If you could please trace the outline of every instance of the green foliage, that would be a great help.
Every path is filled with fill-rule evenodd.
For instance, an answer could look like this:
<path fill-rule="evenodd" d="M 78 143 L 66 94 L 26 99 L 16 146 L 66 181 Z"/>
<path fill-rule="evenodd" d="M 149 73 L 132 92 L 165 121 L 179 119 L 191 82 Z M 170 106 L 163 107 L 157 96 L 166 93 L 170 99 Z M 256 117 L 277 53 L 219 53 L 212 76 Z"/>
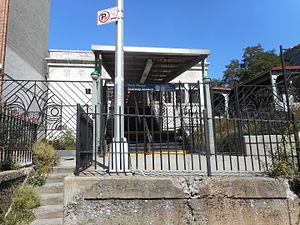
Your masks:
<path fill-rule="evenodd" d="M 211 79 L 210 83 L 212 87 L 226 87 L 227 85 L 222 79 L 218 79 L 215 78 Z"/>
<path fill-rule="evenodd" d="M 72 130 L 71 129 L 67 129 L 59 138 L 49 141 L 50 144 L 53 145 L 54 148 L 58 150 L 70 150 L 75 149 L 76 139 L 74 134 Z"/>
<path fill-rule="evenodd" d="M 45 168 L 47 172 L 51 167 L 52 167 L 58 164 L 59 158 L 57 153 L 53 146 L 51 145 L 45 141 L 41 140 L 39 140 L 34 143 L 32 147 L 33 155 L 33 159 L 34 165 L 38 167 Z"/>
<path fill-rule="evenodd" d="M 288 133 L 290 132 L 290 128 L 286 130 L 280 144 L 275 150 L 273 153 L 273 158 L 268 170 L 267 174 L 272 177 L 284 177 L 288 178 L 296 174 L 296 168 L 294 167 L 292 153 L 293 149 L 288 147 L 288 140 L 287 142 Z"/>
<path fill-rule="evenodd" d="M 12 159 L 9 158 L 9 159 L 4 160 L 0 162 L 0 171 L 15 170 L 19 169 L 21 167 L 18 164 L 14 163 Z"/>
<path fill-rule="evenodd" d="M 293 49 L 300 49 L 300 44 L 297 45 L 291 48 L 291 49 L 295 50 Z"/>
<path fill-rule="evenodd" d="M 32 186 L 28 185 L 25 186 L 17 188 L 13 196 L 13 203 L 12 208 L 9 214 L 4 218 L 3 214 L 0 218 L 1 224 L 8 225 L 27 224 L 31 222 L 34 218 L 34 214 L 33 214 L 32 210 L 40 205 L 40 198 L 39 196 Z"/>
<path fill-rule="evenodd" d="M 31 185 L 36 186 L 41 186 L 45 184 L 46 182 L 47 175 L 46 177 L 46 175 L 48 171 L 45 168 L 41 167 L 35 167 L 33 171 L 29 176 L 28 181 Z"/>
<path fill-rule="evenodd" d="M 295 174 L 295 169 L 292 164 L 286 161 L 287 160 L 279 159 L 275 159 L 273 163 L 271 165 L 268 172 L 268 175 L 272 177 L 289 177 Z"/>
<path fill-rule="evenodd" d="M 223 77 L 224 81 L 229 83 L 231 87 L 236 83 L 241 83 L 260 73 L 265 72 L 276 66 L 281 66 L 280 56 L 276 54 L 274 49 L 269 51 L 265 51 L 259 43 L 258 45 L 245 48 L 242 60 L 240 61 L 236 59 L 231 60 L 230 64 L 226 65 L 226 69 L 224 72 Z"/>
<path fill-rule="evenodd" d="M 32 150 L 33 152 L 33 156 L 34 170 L 30 176 L 29 179 L 29 183 L 35 186 L 40 186 L 44 184 L 46 180 L 46 175 L 52 167 L 57 165 L 59 161 L 59 157 L 55 149 L 48 142 L 41 140 L 39 140 L 33 144 Z"/>

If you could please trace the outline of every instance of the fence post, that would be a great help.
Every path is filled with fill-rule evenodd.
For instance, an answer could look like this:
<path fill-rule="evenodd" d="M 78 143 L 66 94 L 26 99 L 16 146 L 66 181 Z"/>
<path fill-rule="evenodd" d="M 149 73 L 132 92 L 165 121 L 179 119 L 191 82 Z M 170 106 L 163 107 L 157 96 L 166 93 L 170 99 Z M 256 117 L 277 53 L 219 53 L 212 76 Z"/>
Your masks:
<path fill-rule="evenodd" d="M 205 150 L 206 156 L 207 172 L 207 176 L 211 176 L 212 175 L 211 168 L 211 163 L 210 158 L 211 154 L 210 149 L 210 144 L 209 127 L 209 123 L 208 119 L 207 110 L 203 110 L 204 127 L 205 139 L 206 152 Z"/>
<path fill-rule="evenodd" d="M 76 142 L 76 164 L 75 175 L 77 176 L 79 175 L 80 161 L 81 142 L 81 133 L 80 135 L 81 129 L 81 123 L 80 125 L 81 117 L 81 108 L 80 104 L 77 104 L 77 119 Z"/>
<path fill-rule="evenodd" d="M 215 142 L 214 127 L 212 103 L 211 98 L 210 83 L 211 79 L 207 76 L 204 76 L 203 80 L 204 84 L 204 100 L 205 106 L 207 113 L 207 125 L 208 133 L 205 134 L 209 136 L 209 141 L 208 145 L 210 154 L 215 154 L 216 151 L 215 146 Z"/>

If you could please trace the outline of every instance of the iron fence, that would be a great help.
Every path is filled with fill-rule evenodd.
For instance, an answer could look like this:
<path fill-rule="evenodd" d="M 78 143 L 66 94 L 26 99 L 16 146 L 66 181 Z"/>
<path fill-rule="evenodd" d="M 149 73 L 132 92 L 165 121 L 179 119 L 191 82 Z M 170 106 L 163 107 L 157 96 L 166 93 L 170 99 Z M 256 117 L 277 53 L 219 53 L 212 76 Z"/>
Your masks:
<path fill-rule="evenodd" d="M 28 118 L 26 115 L 19 114 L 19 112 L 12 110 L 10 110 L 4 107 L 0 107 L 0 169 L 5 169 L 5 167 L 8 167 L 13 164 L 23 165 L 32 164 L 32 154 L 31 150 L 32 144 L 37 138 L 37 129 L 38 125 L 36 120 Z"/>
<path fill-rule="evenodd" d="M 122 169 L 127 162 L 132 172 L 168 171 L 173 172 L 197 172 L 208 175 L 220 173 L 262 172 L 270 170 L 274 164 L 283 161 L 295 169 L 299 168 L 299 145 L 297 121 L 289 117 L 283 98 L 274 91 L 271 86 L 240 86 L 233 89 L 221 89 L 217 91 L 210 88 L 213 106 L 211 116 L 209 116 L 205 94 L 205 84 L 176 84 L 172 90 L 139 90 L 127 89 L 126 93 L 124 114 L 114 114 L 113 105 L 113 93 L 104 96 L 111 96 L 104 105 L 108 110 L 97 113 L 84 113 L 94 122 L 94 118 L 102 118 L 105 129 L 101 128 L 101 143 L 92 150 L 96 153 L 96 167 L 105 171 L 113 164 L 119 163 Z M 111 149 L 125 149 L 121 145 L 126 145 L 124 141 L 113 142 L 114 132 L 113 128 L 116 117 L 124 117 L 125 137 L 128 144 L 128 150 L 115 152 Z M 116 158 L 118 154 L 123 157 L 119 162 Z M 222 99 L 220 99 L 220 91 L 222 91 Z M 118 148 L 112 145 L 120 145 Z"/>
<path fill-rule="evenodd" d="M 17 80 L 5 79 L 3 83 L 2 103 L 7 108 L 16 111 L 20 114 L 25 115 L 30 118 L 35 118 L 38 122 L 38 138 L 44 138 L 48 140 L 54 140 L 60 137 L 64 132 L 68 130 L 72 131 L 75 136 L 76 134 L 76 120 L 77 104 L 84 105 L 91 105 L 91 96 L 92 82 L 86 81 L 46 81 L 42 80 L 38 81 L 32 80 Z"/>
<path fill-rule="evenodd" d="M 114 115 L 114 87 L 104 86 L 102 94 L 103 98 L 101 112 L 92 114 L 91 90 L 93 82 L 61 81 L 25 81 L 5 80 L 3 87 L 3 105 L 18 115 L 36 120 L 36 138 L 45 138 L 49 140 L 56 140 L 65 130 L 70 129 L 77 135 L 77 173 L 90 166 L 92 161 L 96 161 L 95 165 L 105 170 L 109 168 L 112 147 L 114 118 L 118 116 L 124 117 L 125 125 L 125 137 L 128 143 L 128 152 L 126 159 L 130 165 L 132 171 L 196 171 L 210 175 L 220 171 L 245 172 L 249 171 L 256 172 L 268 170 L 273 163 L 280 158 L 299 168 L 299 156 L 298 119 L 297 115 L 298 103 L 298 90 L 296 86 L 287 87 L 288 95 L 282 84 L 275 85 L 242 85 L 231 88 L 206 88 L 208 84 L 198 83 L 194 84 L 146 85 L 146 89 L 142 89 L 137 85 L 128 85 L 125 94 L 125 107 L 123 115 Z M 93 136 L 93 127 L 97 118 L 101 120 L 99 143 L 94 143 Z M 211 96 L 212 112 L 208 111 L 208 101 L 207 96 Z M 77 103 L 83 107 L 85 111 L 77 107 Z M 95 158 L 91 158 L 94 152 Z"/>

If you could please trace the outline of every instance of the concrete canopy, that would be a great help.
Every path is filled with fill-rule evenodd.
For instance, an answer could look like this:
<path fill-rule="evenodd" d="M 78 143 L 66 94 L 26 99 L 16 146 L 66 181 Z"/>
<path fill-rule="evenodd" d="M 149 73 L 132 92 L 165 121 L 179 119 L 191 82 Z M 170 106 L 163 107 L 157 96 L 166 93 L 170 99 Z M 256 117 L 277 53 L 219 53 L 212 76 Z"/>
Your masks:
<path fill-rule="evenodd" d="M 187 49 L 165 48 L 143 47 L 124 47 L 124 74 L 125 83 L 167 83 L 169 82 L 184 72 L 200 62 L 205 60 L 210 53 L 210 50 L 204 49 Z M 96 56 L 101 55 L 103 66 L 112 78 L 114 79 L 115 69 L 115 46 L 92 45 L 92 50 Z"/>

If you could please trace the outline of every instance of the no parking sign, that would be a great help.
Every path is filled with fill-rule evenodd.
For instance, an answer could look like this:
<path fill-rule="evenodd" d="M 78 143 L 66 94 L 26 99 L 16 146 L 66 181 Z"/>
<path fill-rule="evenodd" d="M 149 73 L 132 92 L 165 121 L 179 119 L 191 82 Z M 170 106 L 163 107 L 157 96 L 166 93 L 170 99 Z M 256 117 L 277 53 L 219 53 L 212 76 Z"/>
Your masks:
<path fill-rule="evenodd" d="M 100 11 L 97 12 L 97 24 L 98 26 L 101 25 L 113 22 L 116 22 L 118 19 L 118 8 L 116 7 L 112 8 L 111 8 Z"/>

